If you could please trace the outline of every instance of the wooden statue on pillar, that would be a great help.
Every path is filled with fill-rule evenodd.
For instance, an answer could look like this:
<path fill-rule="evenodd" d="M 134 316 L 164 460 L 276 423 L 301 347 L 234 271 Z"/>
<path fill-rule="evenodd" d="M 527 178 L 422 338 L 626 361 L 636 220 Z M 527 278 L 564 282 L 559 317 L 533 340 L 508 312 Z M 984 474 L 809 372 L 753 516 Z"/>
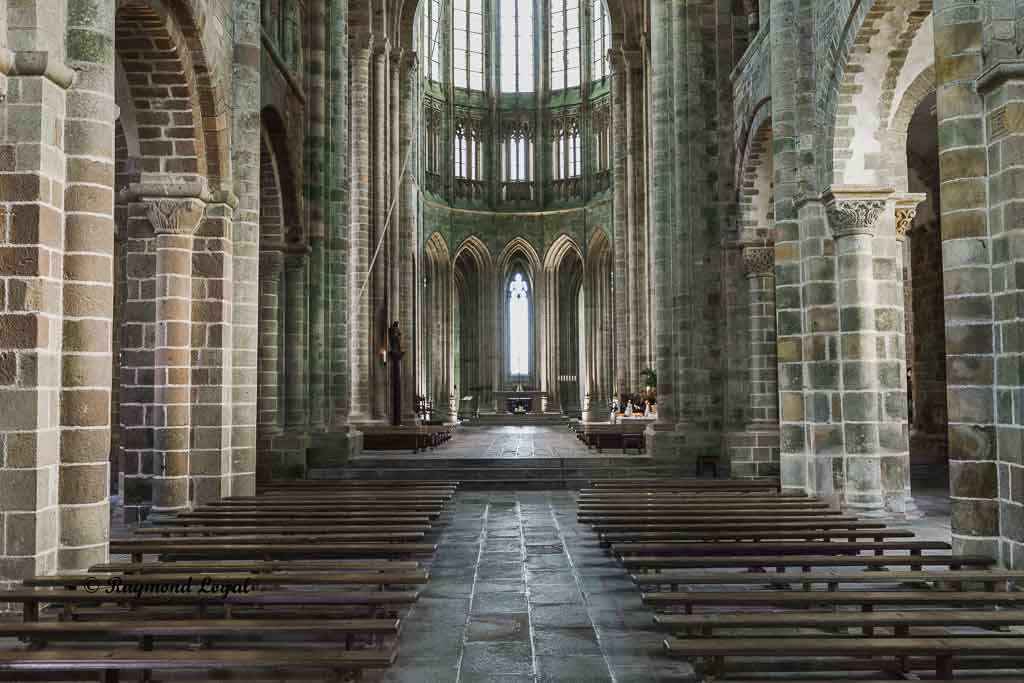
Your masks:
<path fill-rule="evenodd" d="M 404 350 L 402 346 L 402 335 L 398 321 L 394 321 L 388 330 L 388 353 L 391 369 L 390 373 L 391 385 L 391 425 L 396 426 L 401 425 L 401 408 L 402 404 L 401 395 L 401 360 L 404 355 Z"/>

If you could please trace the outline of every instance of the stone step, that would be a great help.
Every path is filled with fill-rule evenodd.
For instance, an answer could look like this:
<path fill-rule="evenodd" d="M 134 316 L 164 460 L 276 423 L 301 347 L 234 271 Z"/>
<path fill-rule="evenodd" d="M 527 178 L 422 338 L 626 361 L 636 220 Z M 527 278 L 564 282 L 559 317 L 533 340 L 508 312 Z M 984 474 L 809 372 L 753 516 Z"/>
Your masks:
<path fill-rule="evenodd" d="M 580 488 L 592 479 L 610 479 L 672 477 L 687 476 L 689 473 L 680 468 L 657 467 L 652 465 L 643 466 L 615 465 L 576 468 L 572 467 L 512 467 L 492 463 L 489 467 L 472 466 L 422 467 L 357 467 L 310 470 L 308 474 L 309 478 L 324 479 L 336 478 L 365 480 L 382 479 L 416 480 L 421 479 L 445 479 L 458 480 L 464 485 L 490 484 L 501 485 L 522 484 L 555 485 L 559 488 Z"/>

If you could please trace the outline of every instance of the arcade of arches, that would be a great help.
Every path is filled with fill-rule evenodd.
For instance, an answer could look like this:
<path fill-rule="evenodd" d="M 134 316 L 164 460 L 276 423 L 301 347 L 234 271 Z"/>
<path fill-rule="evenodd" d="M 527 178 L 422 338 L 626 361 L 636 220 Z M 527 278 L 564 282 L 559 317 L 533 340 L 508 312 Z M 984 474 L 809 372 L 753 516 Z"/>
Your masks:
<path fill-rule="evenodd" d="M 912 470 L 948 471 L 954 546 L 1024 567 L 1024 77 L 1022 0 L 532 0 L 0 0 L 0 585 L 28 575 L 79 570 L 106 559 L 112 490 L 128 524 L 257 489 L 259 481 L 341 467 L 362 451 L 364 430 L 389 420 L 388 327 L 396 320 L 404 338 L 400 419 L 457 420 L 469 395 L 473 414 L 502 413 L 510 393 L 536 396 L 530 410 L 601 422 L 614 395 L 641 393 L 655 370 L 658 409 L 645 438 L 654 461 L 692 473 L 700 457 L 716 456 L 733 477 L 780 476 L 782 483 L 860 513 L 913 514 Z"/>

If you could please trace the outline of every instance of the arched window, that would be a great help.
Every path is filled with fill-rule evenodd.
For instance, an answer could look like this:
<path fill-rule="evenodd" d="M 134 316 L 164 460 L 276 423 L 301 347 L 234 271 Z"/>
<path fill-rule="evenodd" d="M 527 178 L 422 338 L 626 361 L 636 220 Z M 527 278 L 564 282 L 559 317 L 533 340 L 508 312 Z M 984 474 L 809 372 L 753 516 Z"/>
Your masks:
<path fill-rule="evenodd" d="M 507 93 L 525 93 L 534 91 L 533 34 L 534 30 L 533 11 L 533 0 L 500 0 L 501 11 L 499 28 L 500 34 L 500 91 Z"/>
<path fill-rule="evenodd" d="M 529 334 L 530 330 L 529 309 L 529 289 L 528 284 L 521 273 L 516 273 L 509 284 L 509 368 L 511 376 L 524 376 L 529 374 Z"/>
<path fill-rule="evenodd" d="M 580 86 L 580 0 L 551 0 L 551 90 L 558 90 Z"/>
<path fill-rule="evenodd" d="M 599 80 L 609 76 L 609 67 L 606 53 L 611 49 L 611 34 L 610 19 L 604 0 L 592 0 L 592 32 L 591 55 L 592 65 L 591 80 Z"/>
<path fill-rule="evenodd" d="M 477 90 L 484 90 L 483 68 L 484 58 L 484 22 L 482 0 L 455 0 L 453 7 L 453 37 L 454 83 L 456 87 Z"/>

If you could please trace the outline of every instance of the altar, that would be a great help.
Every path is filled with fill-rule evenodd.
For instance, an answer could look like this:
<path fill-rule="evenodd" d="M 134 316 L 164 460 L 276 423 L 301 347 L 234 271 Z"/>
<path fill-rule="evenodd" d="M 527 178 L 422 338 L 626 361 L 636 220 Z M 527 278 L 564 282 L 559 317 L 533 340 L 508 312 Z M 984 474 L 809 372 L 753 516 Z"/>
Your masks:
<path fill-rule="evenodd" d="M 516 413 L 518 408 L 522 408 L 521 412 L 542 412 L 546 406 L 547 392 L 530 390 L 508 391 L 494 391 L 496 412 Z"/>

